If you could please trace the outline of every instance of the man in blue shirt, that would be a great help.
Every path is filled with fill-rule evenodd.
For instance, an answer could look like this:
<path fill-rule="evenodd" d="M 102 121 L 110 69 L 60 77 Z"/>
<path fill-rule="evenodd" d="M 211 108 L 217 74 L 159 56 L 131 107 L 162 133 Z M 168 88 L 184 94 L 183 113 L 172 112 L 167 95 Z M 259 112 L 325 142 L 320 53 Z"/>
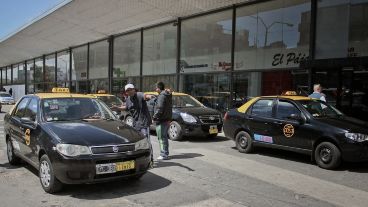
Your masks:
<path fill-rule="evenodd" d="M 326 102 L 326 98 L 325 94 L 321 93 L 322 89 L 321 85 L 319 84 L 314 84 L 313 88 L 314 92 L 308 96 L 311 98 L 319 99 L 320 100 Z"/>

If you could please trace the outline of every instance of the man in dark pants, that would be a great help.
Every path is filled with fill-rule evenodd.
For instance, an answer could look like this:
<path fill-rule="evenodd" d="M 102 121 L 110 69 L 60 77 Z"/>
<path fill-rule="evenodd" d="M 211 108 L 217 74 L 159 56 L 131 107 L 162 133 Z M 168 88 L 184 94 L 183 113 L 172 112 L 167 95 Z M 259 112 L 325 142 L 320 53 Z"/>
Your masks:
<path fill-rule="evenodd" d="M 125 106 L 124 105 L 120 106 L 112 106 L 112 109 L 122 110 L 126 110 L 129 111 L 132 116 L 133 120 L 133 128 L 142 133 L 148 140 L 150 144 L 151 152 L 151 158 L 153 162 L 153 155 L 152 146 L 150 140 L 150 133 L 149 127 L 152 122 L 151 116 L 150 116 L 147 105 L 146 100 L 144 93 L 140 92 L 136 92 L 136 90 L 133 84 L 127 84 L 125 87 L 125 93 L 128 95 L 126 99 Z"/>
<path fill-rule="evenodd" d="M 156 159 L 159 160 L 165 160 L 169 159 L 169 150 L 168 135 L 168 131 L 171 119 L 172 119 L 172 95 L 170 91 L 169 90 L 165 90 L 165 86 L 163 82 L 160 82 L 156 83 L 156 91 L 159 94 L 156 100 L 154 111 L 153 119 L 156 123 L 156 131 L 160 147 L 160 156 Z"/>

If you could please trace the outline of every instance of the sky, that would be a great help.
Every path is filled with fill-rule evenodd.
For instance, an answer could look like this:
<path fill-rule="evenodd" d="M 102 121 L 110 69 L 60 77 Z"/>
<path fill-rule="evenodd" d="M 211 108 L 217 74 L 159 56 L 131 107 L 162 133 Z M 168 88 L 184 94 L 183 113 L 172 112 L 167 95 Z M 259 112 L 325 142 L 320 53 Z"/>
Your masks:
<path fill-rule="evenodd" d="M 23 26 L 29 23 L 36 18 L 53 8 L 57 5 L 65 1 L 66 0 L 0 0 L 0 41 L 7 37 L 9 35 L 15 32 Z"/>

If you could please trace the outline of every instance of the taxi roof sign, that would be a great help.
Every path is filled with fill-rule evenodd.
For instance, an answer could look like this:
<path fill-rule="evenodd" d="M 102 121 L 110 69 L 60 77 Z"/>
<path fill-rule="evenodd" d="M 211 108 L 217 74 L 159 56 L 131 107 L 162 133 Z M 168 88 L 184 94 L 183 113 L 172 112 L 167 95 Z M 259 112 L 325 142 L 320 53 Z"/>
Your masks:
<path fill-rule="evenodd" d="M 99 90 L 98 89 L 97 94 L 106 94 L 107 93 L 106 90 Z"/>
<path fill-rule="evenodd" d="M 284 96 L 297 96 L 298 95 L 296 91 L 284 91 L 284 93 L 283 91 L 281 95 Z"/>
<path fill-rule="evenodd" d="M 69 88 L 52 88 L 52 93 L 70 93 L 70 92 Z"/>

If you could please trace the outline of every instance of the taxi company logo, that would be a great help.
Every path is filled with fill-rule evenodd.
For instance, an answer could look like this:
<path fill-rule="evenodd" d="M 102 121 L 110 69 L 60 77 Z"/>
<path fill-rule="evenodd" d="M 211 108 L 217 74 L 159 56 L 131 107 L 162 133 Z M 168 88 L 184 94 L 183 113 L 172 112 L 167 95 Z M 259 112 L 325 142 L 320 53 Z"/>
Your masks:
<path fill-rule="evenodd" d="M 289 138 L 293 136 L 294 134 L 294 127 L 290 124 L 286 124 L 283 129 L 283 132 L 285 136 Z"/>
<path fill-rule="evenodd" d="M 30 145 L 30 133 L 31 135 L 30 129 L 27 129 L 25 132 L 25 139 L 26 145 Z"/>
<path fill-rule="evenodd" d="M 113 148 L 113 152 L 117 153 L 119 149 L 118 146 L 113 146 L 112 150 Z"/>

